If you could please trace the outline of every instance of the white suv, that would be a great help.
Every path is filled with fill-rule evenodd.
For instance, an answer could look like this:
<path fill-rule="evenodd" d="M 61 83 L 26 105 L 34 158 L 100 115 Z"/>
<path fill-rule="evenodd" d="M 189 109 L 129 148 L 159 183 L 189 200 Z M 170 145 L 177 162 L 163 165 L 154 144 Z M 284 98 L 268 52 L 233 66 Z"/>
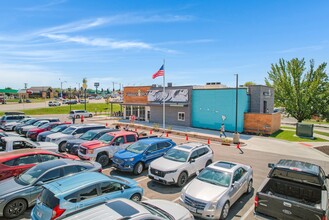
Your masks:
<path fill-rule="evenodd" d="M 197 143 L 188 143 L 176 146 L 168 151 L 164 156 L 153 161 L 150 165 L 148 171 L 148 177 L 153 180 L 168 185 L 173 184 L 177 184 L 178 186 L 182 186 L 186 184 L 189 177 L 190 177 L 206 167 L 212 163 L 213 157 L 213 152 L 209 145 L 205 144 Z"/>
<path fill-rule="evenodd" d="M 71 118 L 75 117 L 73 118 L 79 118 L 83 115 L 85 117 L 91 117 L 93 116 L 92 113 L 89 112 L 85 110 L 74 110 L 70 111 L 69 117 Z"/>

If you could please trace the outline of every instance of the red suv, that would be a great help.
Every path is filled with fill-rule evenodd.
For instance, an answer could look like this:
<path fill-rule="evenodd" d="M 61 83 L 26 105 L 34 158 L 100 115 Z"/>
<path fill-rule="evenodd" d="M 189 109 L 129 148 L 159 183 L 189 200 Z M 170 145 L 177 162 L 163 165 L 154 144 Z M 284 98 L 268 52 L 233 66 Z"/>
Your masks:
<path fill-rule="evenodd" d="M 38 140 L 37 139 L 38 134 L 45 131 L 48 131 L 57 126 L 64 124 L 71 124 L 71 122 L 50 122 L 45 124 L 40 127 L 33 128 L 28 131 L 26 135 L 29 138 L 34 141 Z"/>
<path fill-rule="evenodd" d="M 14 176 L 16 176 L 39 163 L 51 160 L 59 159 L 63 158 L 67 159 L 80 160 L 77 156 L 66 154 L 55 153 L 50 151 L 39 149 L 24 149 L 22 150 L 18 150 L 10 152 L 0 154 L 0 180 L 2 180 Z"/>

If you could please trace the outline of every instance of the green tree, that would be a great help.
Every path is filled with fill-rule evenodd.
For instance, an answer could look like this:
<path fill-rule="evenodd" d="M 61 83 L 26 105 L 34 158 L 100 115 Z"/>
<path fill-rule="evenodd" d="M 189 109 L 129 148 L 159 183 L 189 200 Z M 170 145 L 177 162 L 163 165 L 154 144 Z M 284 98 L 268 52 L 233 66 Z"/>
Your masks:
<path fill-rule="evenodd" d="M 254 82 L 250 81 L 246 82 L 244 84 L 245 88 L 246 87 L 254 85 L 256 85 Z"/>
<path fill-rule="evenodd" d="M 301 122 L 306 119 L 310 119 L 313 114 L 320 113 L 323 108 L 328 101 L 326 88 L 328 84 L 328 76 L 326 73 L 326 63 L 322 63 L 316 69 L 314 65 L 314 60 L 310 60 L 310 66 L 308 70 L 305 69 L 305 60 L 296 58 L 286 62 L 284 59 L 280 59 L 278 64 L 271 64 L 271 71 L 268 72 L 268 78 L 265 78 L 265 81 L 268 86 L 274 87 L 275 93 L 275 101 L 276 105 L 285 107 L 287 113 Z"/>

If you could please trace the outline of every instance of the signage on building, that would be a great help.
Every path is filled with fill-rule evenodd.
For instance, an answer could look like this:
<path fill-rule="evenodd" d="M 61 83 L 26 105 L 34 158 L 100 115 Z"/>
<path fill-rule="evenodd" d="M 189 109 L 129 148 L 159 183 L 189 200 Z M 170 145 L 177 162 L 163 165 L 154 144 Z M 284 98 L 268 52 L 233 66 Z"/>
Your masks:
<path fill-rule="evenodd" d="M 94 85 L 95 87 L 99 87 L 100 83 L 99 82 L 95 82 Z"/>
<path fill-rule="evenodd" d="M 144 92 L 139 89 L 138 88 L 137 92 L 127 92 L 126 95 L 127 96 L 131 97 L 136 96 L 140 97 L 141 96 L 147 96 L 147 92 Z"/>
<path fill-rule="evenodd" d="M 165 102 L 178 103 L 184 103 L 188 102 L 188 89 L 173 89 L 169 90 L 166 90 L 165 93 Z M 161 90 L 150 90 L 147 97 L 149 102 L 162 102 L 163 100 L 163 91 Z"/>

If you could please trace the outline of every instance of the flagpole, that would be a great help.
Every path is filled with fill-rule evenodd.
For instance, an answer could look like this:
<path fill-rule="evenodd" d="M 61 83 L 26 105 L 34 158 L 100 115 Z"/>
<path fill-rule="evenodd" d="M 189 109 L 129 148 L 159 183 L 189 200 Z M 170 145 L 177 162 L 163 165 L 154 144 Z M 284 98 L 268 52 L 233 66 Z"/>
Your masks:
<path fill-rule="evenodd" d="M 166 76 L 165 69 L 165 60 L 164 58 L 163 65 L 164 70 L 163 79 L 163 129 L 165 129 L 165 74 Z"/>

